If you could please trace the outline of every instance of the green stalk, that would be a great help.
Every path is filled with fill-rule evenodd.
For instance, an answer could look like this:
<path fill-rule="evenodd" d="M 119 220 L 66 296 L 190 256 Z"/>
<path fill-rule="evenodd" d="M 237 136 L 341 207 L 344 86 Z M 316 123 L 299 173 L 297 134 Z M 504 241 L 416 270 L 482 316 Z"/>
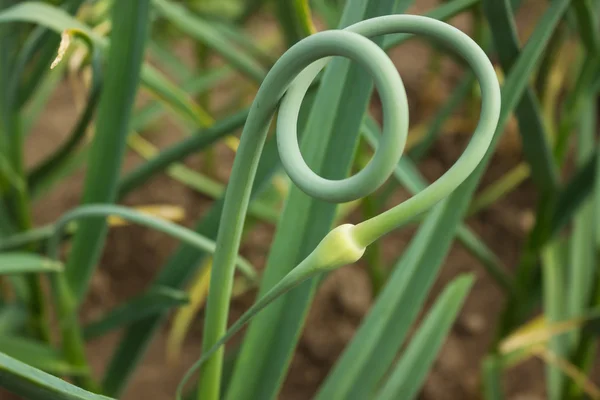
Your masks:
<path fill-rule="evenodd" d="M 381 254 L 381 246 L 377 241 L 367 248 L 365 252 L 365 261 L 367 265 L 367 269 L 371 283 L 372 297 L 375 298 L 385 283 L 386 279 L 386 274 L 383 268 Z M 371 195 L 363 198 L 360 204 L 362 212 L 363 219 L 368 219 L 377 215 L 379 202 L 375 195 Z M 357 161 L 359 168 L 364 168 L 368 163 L 370 156 L 366 151 L 369 148 L 363 148 L 366 146 L 359 146 L 360 152 L 359 158 Z"/>

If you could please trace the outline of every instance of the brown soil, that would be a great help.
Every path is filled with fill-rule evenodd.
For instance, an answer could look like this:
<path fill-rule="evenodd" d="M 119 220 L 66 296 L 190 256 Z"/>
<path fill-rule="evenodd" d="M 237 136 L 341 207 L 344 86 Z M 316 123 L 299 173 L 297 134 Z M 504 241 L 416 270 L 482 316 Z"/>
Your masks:
<path fill-rule="evenodd" d="M 480 363 L 494 335 L 496 322 L 503 305 L 502 293 L 467 251 L 455 243 L 427 300 L 429 306 L 447 283 L 459 274 L 466 272 L 475 273 L 477 280 L 459 317 L 435 364 L 422 393 L 422 399 L 479 399 Z M 321 286 L 311 309 L 306 326 L 280 397 L 287 400 L 309 399 L 354 333 L 373 300 L 365 265 L 359 264 L 333 272 Z M 100 265 L 96 272 L 81 318 L 88 320 L 143 290 L 176 246 L 176 242 L 160 234 L 138 227 L 111 229 Z M 535 203 L 535 193 L 527 182 L 503 200 L 470 220 L 469 224 L 501 258 L 508 269 L 516 265 L 528 224 L 529 214 Z M 122 399 L 172 399 L 175 387 L 186 368 L 199 356 L 202 314 L 186 342 L 181 363 L 175 366 L 167 366 L 165 359 L 165 328 L 160 329 Z M 27 161 L 31 166 L 45 157 L 64 139 L 75 117 L 73 97 L 67 85 L 61 85 L 27 142 Z M 130 205 L 166 203 L 183 207 L 187 215 L 184 224 L 191 227 L 199 219 L 211 201 L 161 174 L 127 197 L 124 203 Z M 410 42 L 392 53 L 409 93 L 413 124 L 426 119 L 428 106 L 434 99 L 423 98 L 422 88 L 427 86 L 425 70 L 430 51 L 424 43 Z M 50 222 L 79 202 L 84 174 L 80 171 L 35 205 L 35 219 L 38 224 Z M 532 360 L 507 373 L 506 390 L 510 399 L 544 399 L 543 368 L 540 362 Z M 464 148 L 469 137 L 459 132 L 452 132 L 439 140 L 430 154 L 419 166 L 427 178 L 433 180 L 447 170 Z M 484 179 L 484 185 L 494 180 L 520 161 L 520 154 L 514 132 L 509 132 Z M 242 253 L 258 266 L 263 265 L 273 231 L 270 226 L 258 226 L 243 246 Z M 99 374 L 119 339 L 118 332 L 89 344 L 88 355 Z M 413 228 L 389 235 L 383 241 L 384 255 L 388 266 L 399 256 L 414 234 Z M 164 146 L 182 137 L 173 123 L 164 121 L 147 136 L 155 145 Z M 444 62 L 443 77 L 435 86 L 442 89 L 442 99 L 457 82 L 462 69 L 449 62 Z M 225 148 L 219 147 L 217 156 L 222 170 L 214 171 L 217 177 L 225 182 L 233 155 Z M 232 318 L 236 318 L 253 300 L 254 292 L 233 301 Z M 128 169 L 140 162 L 140 158 L 129 152 L 124 167 Z M 196 168 L 201 167 L 200 157 L 194 155 L 186 164 Z M 418 13 L 432 6 L 433 1 L 418 1 Z M 521 18 L 530 22 L 536 18 L 531 6 Z M 398 191 L 392 199 L 395 204 L 408 196 L 404 191 Z M 468 18 L 459 18 L 453 23 L 468 30 Z"/>

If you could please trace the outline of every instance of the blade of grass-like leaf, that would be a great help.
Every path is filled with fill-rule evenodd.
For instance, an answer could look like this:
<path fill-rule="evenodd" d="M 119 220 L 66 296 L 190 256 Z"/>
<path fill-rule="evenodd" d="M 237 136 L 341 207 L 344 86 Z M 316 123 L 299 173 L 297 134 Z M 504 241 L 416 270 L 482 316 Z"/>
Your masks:
<path fill-rule="evenodd" d="M 553 157 L 552 150 L 548 141 L 549 137 L 545 130 L 542 114 L 537 98 L 532 88 L 528 88 L 519 103 L 515 111 L 519 124 L 523 152 L 524 156 L 530 167 L 532 179 L 542 192 L 554 192 L 558 185 L 558 172 Z M 510 71 L 520 53 L 518 37 L 509 0 L 498 0 L 496 1 L 484 1 L 483 8 L 491 29 L 492 35 L 504 72 Z"/>
<path fill-rule="evenodd" d="M 36 191 L 32 194 L 34 195 L 33 200 L 40 202 L 48 192 L 55 188 L 58 183 L 77 172 L 89 158 L 89 152 L 91 145 L 85 142 L 80 148 L 67 158 L 55 169 L 53 173 L 48 176 L 37 184 Z"/>
<path fill-rule="evenodd" d="M 550 106 L 558 101 L 556 92 L 562 88 L 562 82 L 556 87 L 553 77 L 557 70 L 561 68 L 564 63 L 560 56 L 565 44 L 568 32 L 565 25 L 562 25 L 557 28 L 550 42 L 547 50 L 541 62 L 540 68 L 536 77 L 535 86 L 537 93 L 541 100 L 546 116 L 546 125 L 551 134 L 555 134 L 554 130 L 549 122 L 554 120 L 554 113 L 557 108 L 555 103 L 552 107 Z M 567 75 L 562 72 L 562 76 Z"/>
<path fill-rule="evenodd" d="M 210 273 L 213 262 L 209 259 L 207 263 L 193 280 L 191 284 L 187 290 L 190 294 L 190 303 L 178 310 L 173 319 L 167 340 L 166 349 L 166 356 L 168 361 L 172 362 L 179 359 L 183 343 L 191 324 L 199 310 L 205 302 L 210 281 Z"/>
<path fill-rule="evenodd" d="M 544 306 L 544 314 L 548 322 L 552 323 L 563 320 L 565 315 L 565 304 L 564 299 L 566 294 L 564 289 L 565 275 L 565 266 L 562 262 L 564 247 L 560 242 L 551 242 L 542 250 L 543 278 L 543 282 L 544 290 L 543 294 Z M 548 365 L 546 372 L 546 389 L 549 400 L 556 400 L 561 398 L 562 388 L 564 384 L 564 376 L 559 368 L 553 365 Z M 549 346 L 550 351 L 562 358 L 568 351 L 566 339 L 565 335 L 561 335 L 550 339 Z"/>
<path fill-rule="evenodd" d="M 290 47 L 303 38 L 315 32 L 310 17 L 310 9 L 307 14 L 303 8 L 304 7 L 308 8 L 308 0 L 291 0 L 287 1 L 276 2 L 275 11 L 279 24 L 280 29 L 282 30 L 288 47 Z"/>
<path fill-rule="evenodd" d="M 53 92 L 62 80 L 64 73 L 67 68 L 67 63 L 61 63 L 47 74 L 45 78 L 38 86 L 36 90 L 35 96 L 31 98 L 29 102 L 25 104 L 22 111 L 23 129 L 23 134 L 27 136 L 30 134 L 33 126 L 39 119 L 39 117 L 46 106 Z"/>
<path fill-rule="evenodd" d="M 260 10 L 266 1 L 267 0 L 247 0 L 245 3 L 245 7 L 238 17 L 236 18 L 236 22 L 244 22 L 253 15 Z"/>
<path fill-rule="evenodd" d="M 570 259 L 567 280 L 567 293 L 566 316 L 575 317 L 583 313 L 589 303 L 591 293 L 593 289 L 596 265 L 594 258 L 595 253 L 595 235 L 598 234 L 590 222 L 594 217 L 593 199 L 588 199 L 581 206 L 574 217 L 573 232 L 570 238 Z M 591 98 L 586 106 L 578 132 L 577 163 L 581 168 L 590 159 L 595 156 L 594 145 L 597 118 L 594 103 Z M 570 337 L 572 346 L 578 342 L 577 334 Z"/>
<path fill-rule="evenodd" d="M 484 189 L 472 202 L 469 209 L 469 216 L 472 216 L 485 209 L 496 202 L 516 188 L 530 176 L 530 169 L 526 162 L 521 162 L 515 167 L 502 176 L 502 177 Z"/>
<path fill-rule="evenodd" d="M 8 390 L 29 400 L 111 400 L 110 398 L 89 392 L 49 374 L 28 365 L 6 355 L 0 353 L 0 386 Z"/>
<path fill-rule="evenodd" d="M 598 279 L 597 268 L 600 251 L 600 233 L 597 229 L 600 218 L 600 169 L 598 160 L 600 151 L 596 150 L 591 156 L 596 165 L 595 176 L 589 186 L 593 186 L 593 197 L 590 201 L 590 206 L 592 209 L 589 216 L 595 223 L 593 233 L 593 244 L 591 264 L 586 266 L 593 269 L 596 265 L 596 273 L 591 275 L 589 278 L 592 282 L 583 282 L 586 271 L 582 270 L 581 278 L 583 287 L 590 285 L 593 287 L 589 296 L 590 301 L 587 303 L 596 309 L 600 310 L 600 279 Z M 572 360 L 575 365 L 583 371 L 589 371 L 593 366 L 593 361 L 597 346 L 597 334 L 585 329 L 580 333 L 580 339 L 578 345 L 572 352 Z M 585 130 L 592 130 L 586 134 L 593 134 L 597 126 L 597 100 L 591 99 L 590 103 L 586 108 L 581 128 Z M 565 395 L 573 399 L 581 396 L 582 387 L 572 380 L 567 384 Z M 575 228 L 584 231 L 583 221 L 580 221 L 581 225 Z M 598 143 L 594 148 L 599 149 Z M 572 265 L 571 268 L 575 268 L 578 266 Z M 587 250 L 581 248 L 582 252 Z M 571 273 L 575 276 L 575 271 Z M 580 143 L 584 141 L 580 139 Z M 580 213 L 584 213 L 583 209 Z"/>
<path fill-rule="evenodd" d="M 566 96 L 563 109 L 563 115 L 559 122 L 556 141 L 554 151 L 554 155 L 558 163 L 563 164 L 568 151 L 571 134 L 577 126 L 582 114 L 583 108 L 587 99 L 595 94 L 593 83 L 597 76 L 600 69 L 600 52 L 596 54 L 588 52 L 584 57 L 583 64 L 577 73 L 574 87 Z"/>
<path fill-rule="evenodd" d="M 248 110 L 244 110 L 226 118 L 222 119 L 214 125 L 204 130 L 199 134 L 195 134 L 160 152 L 158 156 L 153 158 L 147 162 L 140 165 L 125 175 L 120 182 L 118 196 L 122 197 L 158 172 L 163 170 L 173 163 L 186 157 L 214 143 L 218 140 L 243 126 L 246 120 L 248 114 Z"/>
<path fill-rule="evenodd" d="M 34 198 L 39 198 L 57 182 L 72 173 L 86 161 L 88 156 L 90 146 L 85 146 L 72 157 L 66 160 L 64 164 L 59 167 L 53 175 L 39 184 L 36 193 L 34 193 Z M 198 77 L 193 78 L 188 82 L 184 84 L 190 95 L 198 94 L 211 88 L 223 79 L 231 74 L 231 70 L 222 68 Z M 158 101 L 149 104 L 137 112 L 133 117 L 131 121 L 131 125 L 134 130 L 140 130 L 146 128 L 148 124 L 157 119 L 164 111 L 164 103 Z M 135 188 L 138 185 L 144 183 L 147 178 L 158 170 L 153 170 L 153 168 L 158 166 L 154 164 L 155 160 L 152 160 L 148 165 L 143 164 L 132 171 L 124 178 L 126 182 L 130 178 L 134 180 L 124 193 Z M 203 135 L 205 131 L 201 130 L 193 134 L 194 135 L 176 147 L 182 150 L 185 149 L 185 154 L 181 157 L 201 150 L 215 141 L 208 138 L 206 139 L 197 136 Z M 209 128 L 206 134 L 210 137 L 213 129 L 219 129 L 220 123 L 226 123 L 224 118 L 217 126 Z M 148 168 L 147 173 L 143 178 L 133 178 L 137 173 L 141 173 L 146 168 Z M 231 131 L 225 130 L 217 135 L 219 138 L 230 133 L 236 128 L 232 128 Z M 170 156 L 178 156 L 176 152 Z M 241 121 L 240 126 L 244 123 Z M 61 64 L 56 68 L 60 68 Z"/>
<path fill-rule="evenodd" d="M 328 0 L 316 0 L 312 2 L 312 6 L 317 15 L 321 17 L 324 22 L 327 29 L 332 29 L 338 26 L 342 14 L 341 7 L 337 7 L 337 4 L 333 4 Z"/>
<path fill-rule="evenodd" d="M 598 19 L 598 14 L 593 7 L 592 0 L 573 1 L 573 7 L 576 16 L 581 38 L 586 47 L 589 52 L 596 53 L 600 50 L 600 29 Z"/>
<path fill-rule="evenodd" d="M 482 364 L 483 390 L 483 395 L 485 400 L 503 400 L 504 398 L 502 387 L 502 383 L 499 378 L 501 377 L 502 369 L 502 363 L 500 360 L 500 356 L 494 355 L 490 355 L 485 358 Z"/>
<path fill-rule="evenodd" d="M 561 192 L 558 196 L 557 205 L 552 221 L 552 235 L 554 235 L 567 225 L 571 218 L 594 188 L 594 182 L 598 175 L 595 168 L 600 164 L 597 159 L 600 151 L 596 151 L 594 156 L 590 157 L 586 163 L 576 171 L 570 179 L 564 186 Z"/>
<path fill-rule="evenodd" d="M 250 35 L 243 31 L 238 27 L 229 23 L 217 20 L 211 22 L 216 29 L 225 37 L 248 52 L 250 56 L 254 57 L 259 62 L 266 67 L 271 67 L 276 60 L 274 57 L 261 48 L 257 46 L 257 44 Z"/>
<path fill-rule="evenodd" d="M 104 90 L 101 96 L 96 126 L 96 130 L 85 180 L 82 204 L 113 202 L 116 196 L 117 181 L 124 153 L 131 111 L 137 90 L 147 32 L 149 9 L 149 0 L 143 0 L 136 2 L 118 2 L 113 5 L 111 37 L 117 40 L 110 45 Z M 86 291 L 89 280 L 99 256 L 106 230 L 106 224 L 101 220 L 90 220 L 80 226 L 75 236 L 71 253 L 67 265 L 66 274 L 69 285 L 77 299 L 81 299 Z M 111 155 L 111 162 L 107 163 L 107 154 Z"/>
<path fill-rule="evenodd" d="M 170 52 L 171 51 L 164 46 L 169 46 L 169 43 L 162 43 L 160 39 L 155 39 L 148 41 L 148 50 L 153 59 L 162 66 L 172 76 L 177 78 L 181 82 L 190 81 L 193 77 L 192 71 L 184 64 L 184 62 Z"/>
<path fill-rule="evenodd" d="M 308 164 L 316 172 L 331 179 L 342 179 L 348 172 L 356 146 L 360 123 L 367 106 L 372 86 L 371 79 L 356 66 L 348 66 L 348 61 L 333 59 L 324 74 L 307 124 L 309 128 L 302 140 L 302 151 Z M 250 323 L 226 396 L 227 399 L 273 398 L 281 385 L 317 284 L 317 280 L 313 279 L 283 297 Z M 269 256 L 259 292 L 259 296 L 263 295 L 294 266 L 313 250 L 330 228 L 335 216 L 335 205 L 312 199 L 295 186 L 290 191 Z M 340 27 L 374 16 L 388 14 L 393 10 L 395 1 L 356 1 L 347 2 Z"/>
<path fill-rule="evenodd" d="M 33 273 L 59 272 L 63 270 L 63 265 L 59 262 L 51 260 L 33 253 L 11 252 L 7 253 L 0 253 L 0 275 Z"/>
<path fill-rule="evenodd" d="M 411 399 L 416 397 L 442 345 L 464 302 L 473 283 L 473 276 L 467 275 L 453 280 L 442 292 L 418 329 L 413 336 L 410 343 L 377 396 L 376 400 Z"/>
<path fill-rule="evenodd" d="M 198 249 L 212 254 L 215 250 L 215 244 L 212 240 L 179 225 L 172 223 L 166 218 L 157 216 L 147 210 L 143 211 L 115 205 L 86 205 L 73 209 L 62 216 L 56 223 L 8 237 L 0 245 L 0 250 L 8 249 L 33 243 L 38 243 L 42 240 L 48 240 L 48 251 L 53 258 L 57 257 L 60 242 L 64 235 L 73 231 L 75 227 L 73 223 L 80 219 L 95 217 L 104 217 L 111 226 L 123 225 L 126 221 L 136 223 L 164 233 Z M 237 264 L 242 274 L 251 281 L 255 281 L 258 276 L 253 266 L 245 258 L 239 257 Z"/>
<path fill-rule="evenodd" d="M 56 171 L 62 169 L 69 159 L 74 156 L 74 151 L 85 135 L 90 124 L 99 99 L 102 86 L 102 56 L 100 50 L 95 47 L 91 41 L 87 44 L 91 46 L 90 50 L 92 54 L 91 58 L 92 76 L 91 88 L 88 96 L 85 108 L 69 138 L 57 151 L 39 165 L 35 167 L 28 177 L 28 185 L 33 197 L 35 196 L 40 182 L 48 179 L 49 175 L 56 174 Z"/>
<path fill-rule="evenodd" d="M 327 379 L 319 393 L 320 399 L 332 399 L 332 393 L 351 394 L 364 392 L 363 388 L 350 388 L 355 381 L 357 386 L 370 374 L 376 373 L 388 363 L 390 348 L 399 348 L 401 341 L 399 332 L 405 332 L 414 317 L 410 313 L 416 314 L 421 301 L 415 302 L 430 286 L 434 276 L 448 251 L 457 226 L 464 216 L 472 196 L 514 108 L 515 108 L 530 81 L 528 77 L 532 75 L 554 29 L 568 7 L 569 0 L 555 0 L 543 15 L 518 59 L 506 78 L 502 91 L 502 107 L 498 127 L 491 145 L 483 160 L 467 180 L 452 194 L 432 211 L 425 221 L 395 270 L 375 305 Z M 396 295 L 405 295 L 410 297 L 411 310 L 398 306 L 397 315 L 380 315 L 384 312 L 391 313 Z M 415 276 L 415 282 L 407 286 L 408 294 L 401 290 L 408 280 L 407 276 L 396 277 L 402 271 L 408 274 L 409 268 Z M 385 301 L 386 288 L 391 293 L 391 300 Z M 378 349 L 370 352 L 368 346 L 377 345 Z M 423 256 L 423 248 L 434 249 Z"/>
<path fill-rule="evenodd" d="M 600 389 L 580 370 L 566 359 L 545 348 L 537 349 L 536 355 L 545 362 L 548 366 L 552 366 L 560 370 L 564 374 L 580 385 L 587 396 L 592 399 L 596 399 L 600 398 Z"/>
<path fill-rule="evenodd" d="M 479 0 L 452 0 L 443 4 L 431 11 L 425 14 L 427 16 L 441 21 L 445 21 L 469 9 L 481 1 Z M 398 45 L 405 41 L 411 35 L 403 34 L 387 35 L 382 46 L 387 49 Z M 397 8 L 394 13 L 402 13 L 404 10 Z"/>
<path fill-rule="evenodd" d="M 72 17 L 63 10 L 42 2 L 22 2 L 0 12 L 0 22 L 7 22 L 18 21 L 34 23 L 48 28 L 58 33 L 60 33 L 66 29 L 71 28 L 77 28 L 87 33 L 96 40 L 100 38 L 92 32 L 87 26 Z"/>
<path fill-rule="evenodd" d="M 0 336 L 20 331 L 25 325 L 27 317 L 27 311 L 22 305 L 18 304 L 3 304 L 0 310 Z"/>
<path fill-rule="evenodd" d="M 12 336 L 0 335 L 0 352 L 5 354 L 29 365 L 34 368 L 40 369 L 49 373 L 60 375 L 77 375 L 81 373 L 81 370 L 68 364 L 64 359 L 59 350 L 51 347 L 47 344 L 18 336 Z"/>
<path fill-rule="evenodd" d="M 56 259 L 58 254 L 58 250 L 63 234 L 71 222 L 75 220 L 86 219 L 98 219 L 98 217 L 118 216 L 122 219 L 146 226 L 169 235 L 206 252 L 214 253 L 216 245 L 213 241 L 182 226 L 173 223 L 167 220 L 125 207 L 114 205 L 85 205 L 71 210 L 65 214 L 54 224 L 48 246 L 48 253 L 51 258 Z M 254 268 L 248 261 L 241 257 L 237 257 L 236 264 L 240 270 L 248 279 L 253 280 L 257 279 L 257 274 Z M 79 227 L 83 223 L 79 221 Z"/>
<path fill-rule="evenodd" d="M 458 85 L 453 91 L 448 99 L 435 115 L 432 119 L 424 138 L 408 152 L 413 160 L 418 160 L 424 156 L 436 139 L 438 134 L 440 133 L 445 122 L 447 120 L 463 101 L 474 84 L 475 80 L 473 73 L 467 72 Z"/>
<path fill-rule="evenodd" d="M 200 75 L 185 80 L 181 85 L 190 96 L 195 96 L 202 93 L 212 88 L 222 81 L 233 76 L 233 70 L 226 68 L 218 68 L 216 69 L 207 71 Z M 164 111 L 163 102 L 155 101 L 137 110 L 132 118 L 131 126 L 133 130 L 140 131 L 161 116 Z"/>
<path fill-rule="evenodd" d="M 155 68 L 145 65 L 143 72 L 143 81 L 145 88 L 149 90 L 152 94 L 161 100 L 175 110 L 179 110 L 193 123 L 198 126 L 205 127 L 213 124 L 214 120 L 205 110 L 196 104 L 181 90 L 174 84 L 161 74 Z"/>
<path fill-rule="evenodd" d="M 255 80 L 262 81 L 267 72 L 256 61 L 226 39 L 212 26 L 200 17 L 195 15 L 181 5 L 165 0 L 152 0 L 152 4 L 159 14 L 167 19 L 174 25 L 190 36 L 204 44 L 223 56 L 224 58 L 243 73 Z"/>
<path fill-rule="evenodd" d="M 515 293 L 506 304 L 501 320 L 499 331 L 499 337 L 510 331 L 521 322 L 527 312 L 526 307 L 529 303 L 525 299 L 531 292 L 530 285 L 537 268 L 538 253 L 545 242 L 549 240 L 552 230 L 552 214 L 555 210 L 557 198 L 556 194 L 553 190 L 542 191 L 536 210 L 535 224 L 527 240 L 517 268 L 517 275 L 515 279 Z M 525 80 L 535 72 L 535 65 L 528 61 L 523 61 L 528 48 L 535 48 L 534 56 L 536 61 L 543 53 L 561 19 L 565 14 L 570 3 L 566 0 L 555 0 L 545 11 L 517 61 L 510 70 L 509 75 L 519 75 L 520 79 L 512 81 L 507 79 L 503 89 L 507 92 L 513 92 L 512 84 L 523 85 Z M 483 0 L 491 2 L 487 7 L 491 7 L 496 3 L 492 0 Z M 521 99 L 514 97 L 512 101 L 517 102 Z"/>
<path fill-rule="evenodd" d="M 134 298 L 121 305 L 96 321 L 90 323 L 84 327 L 84 337 L 89 340 L 102 336 L 111 331 L 129 325 L 134 322 L 145 318 L 154 314 L 161 313 L 188 303 L 188 295 L 184 292 L 164 287 L 152 288 L 145 293 Z"/>
<path fill-rule="evenodd" d="M 591 326 L 597 324 L 600 319 L 600 307 L 586 311 L 577 317 L 555 322 L 550 322 L 542 315 L 533 319 L 520 327 L 502 340 L 499 349 L 500 353 L 504 356 L 509 356 L 513 353 L 525 349 L 532 348 L 546 345 L 551 338 L 580 329 L 586 330 Z M 507 365 L 512 366 L 512 362 Z"/>
<path fill-rule="evenodd" d="M 29 71 L 21 83 L 21 78 L 17 78 L 20 85 L 18 96 L 18 108 L 21 108 L 34 92 L 43 78 L 47 75 L 51 63 L 54 56 L 55 50 L 59 43 L 60 38 L 50 30 L 38 26 L 29 36 L 22 49 L 16 62 L 16 68 L 22 75 L 25 71 Z M 61 3 L 61 7 L 68 15 L 74 15 L 85 0 L 68 0 Z M 33 65 L 28 66 L 31 61 Z"/>

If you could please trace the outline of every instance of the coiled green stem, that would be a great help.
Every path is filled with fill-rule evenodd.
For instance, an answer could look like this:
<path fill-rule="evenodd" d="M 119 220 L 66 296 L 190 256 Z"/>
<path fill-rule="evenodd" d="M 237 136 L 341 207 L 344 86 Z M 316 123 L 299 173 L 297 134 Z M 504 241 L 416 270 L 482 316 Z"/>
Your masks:
<path fill-rule="evenodd" d="M 356 261 L 362 256 L 365 247 L 382 236 L 429 209 L 456 189 L 472 172 L 486 153 L 497 125 L 500 109 L 500 89 L 493 67 L 485 54 L 472 39 L 454 27 L 431 18 L 411 15 L 391 15 L 362 21 L 343 30 L 326 31 L 307 37 L 292 47 L 276 62 L 259 89 L 243 131 L 226 194 L 215 254 L 206 314 L 203 347 L 204 356 L 195 367 L 207 362 L 200 379 L 199 399 L 218 400 L 223 356 L 222 344 L 225 338 L 235 259 L 239 248 L 243 226 L 255 173 L 271 120 L 278 106 L 277 137 L 282 163 L 293 182 L 310 196 L 333 202 L 345 202 L 366 196 L 379 187 L 388 179 L 402 154 L 408 130 L 408 108 L 405 90 L 395 67 L 384 51 L 367 38 L 392 33 L 421 34 L 454 50 L 470 65 L 479 81 L 482 94 L 481 118 L 471 141 L 457 162 L 443 176 L 417 195 L 385 212 L 357 225 L 344 225 L 335 229 L 326 236 L 316 249 L 248 312 L 256 313 L 279 295 L 301 281 L 317 273 Z M 331 56 L 347 57 L 365 67 L 373 77 L 383 105 L 384 123 L 381 141 L 372 159 L 366 167 L 354 176 L 341 180 L 328 180 L 317 175 L 304 163 L 297 140 L 297 118 L 303 98 L 312 81 L 326 64 Z"/>

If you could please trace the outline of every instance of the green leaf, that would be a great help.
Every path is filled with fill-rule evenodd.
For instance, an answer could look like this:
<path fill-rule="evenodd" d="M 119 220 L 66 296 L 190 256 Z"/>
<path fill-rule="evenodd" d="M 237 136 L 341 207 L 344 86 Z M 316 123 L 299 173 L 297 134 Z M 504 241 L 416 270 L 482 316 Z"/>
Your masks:
<path fill-rule="evenodd" d="M 600 25 L 598 18 L 597 5 L 595 10 L 591 0 L 579 0 L 577 1 L 573 1 L 573 7 L 577 20 L 581 38 L 588 51 L 593 54 L 597 54 L 600 50 Z"/>
<path fill-rule="evenodd" d="M 225 136 L 242 127 L 244 124 L 248 115 L 248 110 L 243 110 L 231 116 L 221 120 L 214 125 L 175 144 L 161 151 L 158 155 L 130 171 L 122 178 L 119 184 L 119 191 L 118 196 L 123 197 L 132 190 L 145 182 L 157 173 L 163 171 L 172 164 L 213 144 Z"/>
<path fill-rule="evenodd" d="M 50 71 L 50 65 L 55 56 L 55 50 L 59 43 L 60 37 L 50 30 L 40 27 L 36 27 L 31 33 L 23 45 L 19 54 L 16 66 L 17 74 L 22 74 L 24 78 L 18 77 L 13 78 L 19 82 L 19 92 L 17 95 L 17 104 L 20 109 L 26 101 L 31 98 L 36 91 L 40 82 L 47 76 Z M 67 14 L 72 15 L 76 14 L 84 0 L 67 0 L 61 3 L 61 7 Z"/>
<path fill-rule="evenodd" d="M 0 310 L 0 335 L 4 335 L 10 333 L 18 331 L 24 326 L 27 319 L 27 311 L 22 305 L 18 304 L 3 304 Z"/>
<path fill-rule="evenodd" d="M 77 375 L 83 372 L 81 369 L 72 366 L 67 363 L 59 350 L 51 347 L 47 344 L 18 336 L 10 336 L 0 335 L 0 352 L 5 354 L 31 366 L 45 371 L 49 373 L 60 375 Z"/>
<path fill-rule="evenodd" d="M 65 165 L 69 164 L 69 160 L 76 157 L 76 148 L 84 138 L 87 131 L 88 127 L 92 120 L 99 99 L 102 86 L 102 57 L 101 50 L 90 41 L 90 46 L 89 50 L 91 54 L 92 80 L 85 108 L 77 123 L 73 129 L 68 140 L 53 154 L 39 165 L 35 167 L 28 177 L 28 187 L 34 198 L 40 185 L 43 185 L 43 181 L 50 179 L 59 172 L 65 168 Z"/>
<path fill-rule="evenodd" d="M 552 234 L 553 236 L 566 226 L 574 214 L 592 191 L 594 187 L 594 182 L 597 177 L 596 167 L 600 165 L 598 158 L 600 151 L 596 150 L 595 155 L 589 158 L 585 164 L 578 169 L 564 186 L 558 196 L 556 209 L 552 219 Z"/>
<path fill-rule="evenodd" d="M 29 400 L 111 400 L 110 398 L 92 393 L 79 388 L 58 378 L 8 356 L 0 353 L 0 386 L 8 390 Z"/>
<path fill-rule="evenodd" d="M 502 387 L 502 383 L 500 379 L 502 372 L 502 363 L 499 355 L 489 355 L 484 360 L 482 364 L 483 388 L 484 400 L 503 400 L 504 398 Z"/>
<path fill-rule="evenodd" d="M 32 273 L 39 273 L 58 272 L 63 271 L 63 266 L 60 262 L 51 260 L 33 253 L 10 252 L 12 253 L 0 253 L 0 275 Z"/>
<path fill-rule="evenodd" d="M 469 9 L 481 1 L 482 0 L 451 0 L 445 2 L 441 5 L 433 10 L 425 14 L 427 16 L 442 21 L 446 21 L 459 14 Z M 411 36 L 407 34 L 395 34 L 386 36 L 383 47 L 387 49 L 399 45 Z M 394 13 L 403 13 L 402 9 L 396 9 Z"/>
<path fill-rule="evenodd" d="M 315 29 L 310 18 L 310 13 L 302 13 L 302 4 L 305 4 L 308 9 L 308 0 L 291 0 L 287 1 L 276 2 L 275 7 L 275 11 L 279 24 L 280 29 L 282 30 L 288 47 L 290 47 L 303 38 L 312 34 L 311 29 Z"/>
<path fill-rule="evenodd" d="M 515 110 L 516 115 L 519 125 L 524 156 L 530 167 L 532 179 L 542 192 L 552 192 L 556 190 L 558 185 L 558 171 L 549 142 L 549 135 L 545 130 L 543 117 L 539 103 L 533 89 L 528 87 Z M 506 73 L 511 70 L 520 53 L 518 36 L 509 0 L 484 1 L 484 11 L 490 24 L 492 34 L 502 67 Z"/>
<path fill-rule="evenodd" d="M 236 46 L 224 37 L 210 24 L 180 5 L 166 0 L 152 0 L 153 5 L 159 14 L 167 19 L 174 25 L 189 35 L 212 49 L 218 53 L 240 71 L 253 79 L 260 81 L 265 77 L 266 71 L 251 57 L 244 53 L 243 49 Z"/>
<path fill-rule="evenodd" d="M 459 106 L 468 94 L 475 81 L 475 75 L 471 72 L 467 72 L 445 103 L 441 106 L 439 110 L 431 120 L 431 122 L 422 140 L 412 148 L 409 152 L 412 159 L 417 160 L 423 157 L 435 141 L 440 133 L 445 122 Z"/>
<path fill-rule="evenodd" d="M 156 97 L 166 104 L 172 109 L 181 113 L 184 118 L 196 126 L 205 127 L 209 126 L 214 122 L 211 116 L 194 102 L 190 100 L 189 96 L 175 84 L 171 82 L 161 73 L 155 68 L 145 65 L 143 69 L 142 80 L 144 87 L 152 93 Z"/>
<path fill-rule="evenodd" d="M 582 205 L 574 216 L 573 229 L 570 239 L 570 256 L 567 280 L 566 303 L 566 317 L 576 317 L 582 314 L 589 303 L 596 275 L 595 242 L 598 233 L 591 222 L 594 217 L 594 198 L 589 198 Z M 582 166 L 591 159 L 595 157 L 595 135 L 597 118 L 594 100 L 590 100 L 584 111 L 583 117 L 578 132 L 577 157 L 577 165 Z M 576 334 L 570 339 L 576 339 Z"/>
<path fill-rule="evenodd" d="M 377 400 L 411 399 L 416 397 L 434 361 L 463 304 L 473 283 L 473 276 L 467 275 L 458 278 L 451 282 L 440 295 L 420 326 L 413 336 L 407 348 L 393 370 L 377 396 Z"/>
<path fill-rule="evenodd" d="M 137 91 L 147 32 L 149 8 L 149 1 L 143 0 L 138 2 L 128 3 L 117 2 L 113 6 L 113 29 L 110 37 L 117 40 L 110 46 L 104 87 L 100 100 L 96 125 L 96 129 L 85 180 L 82 199 L 82 204 L 101 203 L 110 203 L 115 200 L 118 178 L 125 150 L 131 112 Z M 71 252 L 66 269 L 67 280 L 76 297 L 80 300 L 85 293 L 104 241 L 106 230 L 106 223 L 102 219 L 86 221 L 80 224 L 74 238 Z"/>
<path fill-rule="evenodd" d="M 566 267 L 563 261 L 565 258 L 564 254 L 565 246 L 560 241 L 552 241 L 542 250 L 543 278 L 543 292 L 544 316 L 549 323 L 554 323 L 565 319 L 566 311 L 565 295 Z M 557 400 L 561 398 L 562 388 L 564 384 L 565 378 L 559 367 L 555 365 L 548 364 L 546 367 L 546 387 L 549 400 Z M 559 357 L 564 358 L 568 353 L 567 339 L 565 335 L 559 335 L 551 338 L 549 343 L 548 348 L 552 353 Z"/>
<path fill-rule="evenodd" d="M 84 329 L 84 335 L 87 340 L 102 336 L 110 331 L 132 324 L 134 322 L 188 303 L 188 295 L 184 292 L 165 287 L 158 287 L 151 289 L 147 292 L 132 299 L 114 309 L 100 319 L 87 325 Z"/>

